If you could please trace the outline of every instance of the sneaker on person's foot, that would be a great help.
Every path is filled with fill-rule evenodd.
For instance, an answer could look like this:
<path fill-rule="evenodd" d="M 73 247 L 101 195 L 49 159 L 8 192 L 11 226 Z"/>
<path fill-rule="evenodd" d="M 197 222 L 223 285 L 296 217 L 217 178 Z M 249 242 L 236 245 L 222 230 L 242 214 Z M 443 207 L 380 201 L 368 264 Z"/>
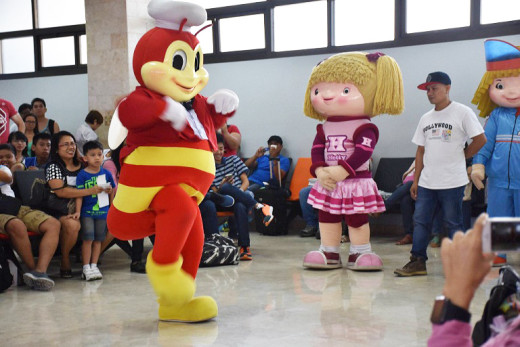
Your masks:
<path fill-rule="evenodd" d="M 33 289 L 41 291 L 48 291 L 53 288 L 55 284 L 53 280 L 49 278 L 48 274 L 35 271 L 31 271 L 23 274 L 23 279 L 26 285 Z"/>
<path fill-rule="evenodd" d="M 273 207 L 269 205 L 263 204 L 264 205 L 261 210 L 265 216 L 263 220 L 264 225 L 267 226 L 271 223 L 274 218 L 273 213 Z"/>
<path fill-rule="evenodd" d="M 240 247 L 240 260 L 249 261 L 247 260 L 252 260 L 252 254 L 250 250 L 250 247 Z"/>
<path fill-rule="evenodd" d="M 93 273 L 93 278 L 94 280 L 98 280 L 103 278 L 102 274 L 97 266 L 95 267 L 91 267 L 92 275 Z"/>
<path fill-rule="evenodd" d="M 430 242 L 430 247 L 435 248 L 439 248 L 441 243 L 441 241 L 439 235 L 435 235 Z"/>
<path fill-rule="evenodd" d="M 93 272 L 91 268 L 89 267 L 87 268 L 83 268 L 82 276 L 82 280 L 83 279 L 87 281 L 90 281 L 95 280 L 95 277 Z"/>
<path fill-rule="evenodd" d="M 228 208 L 233 206 L 235 201 L 233 197 L 228 195 L 225 195 L 217 193 L 213 193 L 212 198 L 213 201 L 218 205 L 225 208 Z"/>
<path fill-rule="evenodd" d="M 495 267 L 501 267 L 507 265 L 507 255 L 505 254 L 499 253 L 501 254 L 497 254 L 494 258 L 492 266 Z"/>
<path fill-rule="evenodd" d="M 305 228 L 300 231 L 300 237 L 311 237 L 315 236 L 317 231 L 317 227 L 309 225 L 306 225 Z"/>
<path fill-rule="evenodd" d="M 403 268 L 394 270 L 394 274 L 400 277 L 407 277 L 416 276 L 427 275 L 426 264 L 425 259 L 422 257 L 411 256 L 409 261 Z"/>
<path fill-rule="evenodd" d="M 312 269 L 332 269 L 341 268 L 342 266 L 341 258 L 339 253 L 331 252 L 327 252 L 320 250 L 308 252 L 304 258 L 303 265 L 304 267 Z"/>
<path fill-rule="evenodd" d="M 134 272 L 144 274 L 146 273 L 146 268 L 145 263 L 144 263 L 141 261 L 136 261 L 131 263 L 130 268 L 131 272 Z"/>

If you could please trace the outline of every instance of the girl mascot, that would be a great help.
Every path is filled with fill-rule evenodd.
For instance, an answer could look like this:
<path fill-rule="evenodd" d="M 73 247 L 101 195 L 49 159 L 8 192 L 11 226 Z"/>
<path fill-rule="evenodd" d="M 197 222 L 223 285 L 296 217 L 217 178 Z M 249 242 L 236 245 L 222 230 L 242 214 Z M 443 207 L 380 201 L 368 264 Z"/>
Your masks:
<path fill-rule="evenodd" d="M 473 158 L 471 178 L 476 187 L 481 190 L 484 186 L 483 181 L 487 173 L 488 179 L 488 200 L 487 211 L 490 217 L 520 217 L 520 70 L 520 49 L 509 43 L 499 40 L 491 39 L 484 42 L 486 62 L 486 71 L 471 102 L 478 105 L 481 117 L 489 117 L 486 122 L 485 131 L 487 142 Z M 494 265 L 502 265 L 506 263 L 505 254 L 499 254 L 494 261 Z"/>
<path fill-rule="evenodd" d="M 121 152 L 122 165 L 117 193 L 108 215 L 108 229 L 118 238 L 125 240 L 139 239 L 155 233 L 155 245 L 147 260 L 146 269 L 150 282 L 158 297 L 160 320 L 171 321 L 196 322 L 208 320 L 218 315 L 216 302 L 210 297 L 194 297 L 196 276 L 203 246 L 203 229 L 198 204 L 203 198 L 214 178 L 215 168 L 212 151 L 216 149 L 215 130 L 221 127 L 238 106 L 238 96 L 229 90 L 220 90 L 207 99 L 198 94 L 208 81 L 207 71 L 203 67 L 203 56 L 197 37 L 189 32 L 191 26 L 198 26 L 206 21 L 206 12 L 202 7 L 190 3 L 165 0 L 152 0 L 148 6 L 148 12 L 156 21 L 156 27 L 147 32 L 138 42 L 134 52 L 133 65 L 134 73 L 140 86 L 119 103 L 109 131 L 109 145 L 115 149 L 126 136 L 126 145 Z"/>
<path fill-rule="evenodd" d="M 305 256 L 303 265 L 307 268 L 324 269 L 331 269 L 343 267 L 339 252 L 342 231 L 342 218 L 348 225 L 351 244 L 347 268 L 354 270 L 381 270 L 383 265 L 381 259 L 371 250 L 368 214 L 384 212 L 384 204 L 369 170 L 369 162 L 378 139 L 378 128 L 370 121 L 371 117 L 384 113 L 399 114 L 404 110 L 403 84 L 400 70 L 394 59 L 381 53 L 368 54 L 357 52 L 334 55 L 320 63 L 313 69 L 307 87 L 304 104 L 304 112 L 306 116 L 326 122 L 317 126 L 317 133 L 311 151 L 312 162 L 311 173 L 318 178 L 310 193 L 308 201 L 313 207 L 319 209 L 319 225 L 321 237 L 321 245 L 318 251 L 311 251 Z"/>

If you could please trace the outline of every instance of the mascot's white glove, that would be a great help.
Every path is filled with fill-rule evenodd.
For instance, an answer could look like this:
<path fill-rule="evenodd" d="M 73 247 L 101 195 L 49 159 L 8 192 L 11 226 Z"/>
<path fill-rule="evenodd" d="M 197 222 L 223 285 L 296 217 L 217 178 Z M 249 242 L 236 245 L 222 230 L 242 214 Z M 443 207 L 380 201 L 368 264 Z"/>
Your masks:
<path fill-rule="evenodd" d="M 482 164 L 473 164 L 472 167 L 471 175 L 471 179 L 474 184 L 478 190 L 480 190 L 485 187 L 484 186 L 483 181 L 485 177 L 485 166 Z"/>
<path fill-rule="evenodd" d="M 182 131 L 186 126 L 187 122 L 188 112 L 182 104 L 172 99 L 168 96 L 164 96 L 163 99 L 167 104 L 165 109 L 163 113 L 160 118 L 165 121 L 170 122 L 173 128 L 178 131 Z"/>
<path fill-rule="evenodd" d="M 238 108 L 239 103 L 239 99 L 236 93 L 230 90 L 226 89 L 220 89 L 213 94 L 207 98 L 207 102 L 214 105 L 216 112 L 222 114 L 226 114 L 230 113 L 234 111 Z"/>

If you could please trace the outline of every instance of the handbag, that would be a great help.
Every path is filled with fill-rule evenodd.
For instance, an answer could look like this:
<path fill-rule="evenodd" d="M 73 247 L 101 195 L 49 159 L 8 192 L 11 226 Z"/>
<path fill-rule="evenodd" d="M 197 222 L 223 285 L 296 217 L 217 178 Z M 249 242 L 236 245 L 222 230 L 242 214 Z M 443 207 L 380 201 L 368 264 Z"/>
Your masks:
<path fill-rule="evenodd" d="M 10 215 L 17 216 L 19 211 L 22 204 L 20 200 L 10 196 L 8 196 L 4 194 L 0 194 L 0 214 L 5 214 Z"/>
<path fill-rule="evenodd" d="M 51 193 L 46 203 L 47 210 L 55 211 L 63 215 L 73 214 L 75 211 L 75 206 L 76 206 L 74 198 L 66 199 L 68 198 L 61 198 Z"/>
<path fill-rule="evenodd" d="M 29 202 L 29 207 L 51 212 L 56 212 L 63 215 L 71 214 L 75 212 L 75 199 L 60 198 L 52 192 L 58 190 L 65 188 L 66 185 L 60 188 L 52 190 L 44 179 L 37 178 L 33 182 L 31 189 L 31 196 Z"/>
<path fill-rule="evenodd" d="M 51 194 L 50 192 L 50 188 L 45 180 L 40 178 L 36 178 L 33 182 L 31 188 L 31 193 L 28 205 L 32 208 L 41 209 L 45 207 L 46 202 Z"/>

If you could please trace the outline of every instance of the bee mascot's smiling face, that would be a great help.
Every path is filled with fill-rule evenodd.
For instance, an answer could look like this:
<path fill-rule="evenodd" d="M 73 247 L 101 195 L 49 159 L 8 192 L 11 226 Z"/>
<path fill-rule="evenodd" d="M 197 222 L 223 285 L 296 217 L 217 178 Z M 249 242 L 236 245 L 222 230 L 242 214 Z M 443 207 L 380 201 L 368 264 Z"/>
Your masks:
<path fill-rule="evenodd" d="M 206 19 L 206 13 L 201 7 L 200 13 L 193 13 L 188 21 L 183 18 L 179 19 L 180 26 L 174 30 L 164 27 L 156 27 L 145 34 L 139 41 L 134 52 L 133 63 L 134 73 L 139 83 L 149 89 L 160 94 L 171 97 L 175 101 L 182 102 L 190 100 L 198 94 L 207 85 L 209 77 L 203 66 L 203 54 L 197 37 L 189 32 L 190 25 L 201 25 Z M 158 8 L 156 16 L 163 15 Z"/>

